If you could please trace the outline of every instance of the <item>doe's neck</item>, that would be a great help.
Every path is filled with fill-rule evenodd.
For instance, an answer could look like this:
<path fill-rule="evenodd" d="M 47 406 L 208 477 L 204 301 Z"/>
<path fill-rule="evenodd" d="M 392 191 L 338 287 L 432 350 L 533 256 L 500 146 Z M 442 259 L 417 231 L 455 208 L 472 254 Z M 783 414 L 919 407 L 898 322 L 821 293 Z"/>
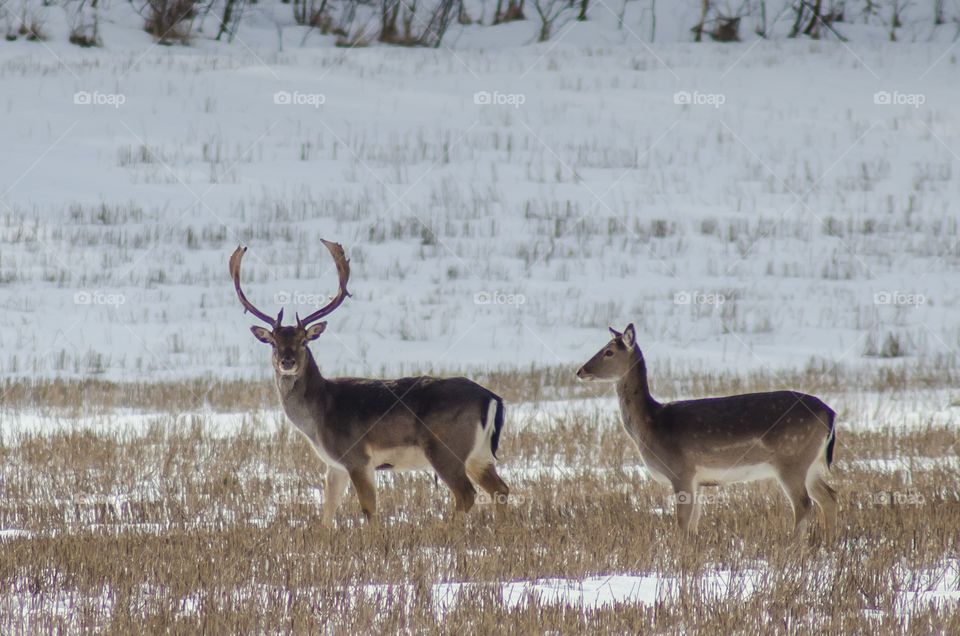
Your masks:
<path fill-rule="evenodd" d="M 648 382 L 645 360 L 638 346 L 634 345 L 634 349 L 632 353 L 633 360 L 629 369 L 620 379 L 617 384 L 617 393 L 621 400 L 639 409 L 646 414 L 650 414 L 660 405 L 651 395 Z"/>

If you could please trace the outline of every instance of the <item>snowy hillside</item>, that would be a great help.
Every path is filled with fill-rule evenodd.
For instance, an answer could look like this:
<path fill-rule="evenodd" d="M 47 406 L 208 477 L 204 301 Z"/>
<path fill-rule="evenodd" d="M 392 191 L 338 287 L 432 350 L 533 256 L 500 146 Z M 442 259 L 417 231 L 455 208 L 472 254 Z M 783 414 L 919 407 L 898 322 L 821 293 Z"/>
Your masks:
<path fill-rule="evenodd" d="M 232 45 L 198 37 L 188 46 L 156 46 L 140 28 L 142 19 L 113 4 L 102 29 L 104 48 L 78 49 L 62 37 L 0 44 L 0 220 L 0 369 L 5 377 L 88 376 L 135 379 L 207 375 L 255 377 L 268 373 L 267 350 L 252 338 L 227 274 L 226 259 L 239 242 L 250 247 L 243 274 L 251 297 L 269 311 L 307 312 L 336 288 L 334 269 L 319 237 L 340 241 L 352 259 L 352 298 L 336 313 L 315 351 L 327 372 L 389 373 L 411 368 L 505 367 L 580 363 L 606 340 L 606 327 L 635 321 L 652 368 L 664 363 L 722 370 L 805 367 L 812 359 L 845 369 L 921 361 L 954 367 L 960 338 L 958 171 L 960 144 L 956 54 L 946 29 L 925 42 L 884 43 L 880 27 L 849 25 L 850 42 L 755 38 L 732 44 L 679 42 L 690 23 L 682 9 L 660 17 L 659 33 L 675 32 L 677 41 L 648 43 L 640 6 L 622 30 L 600 7 L 548 43 L 530 44 L 533 21 L 490 27 L 457 25 L 439 50 L 382 47 L 339 49 L 295 26 L 283 31 L 284 49 L 278 52 L 275 27 L 251 17 Z"/>

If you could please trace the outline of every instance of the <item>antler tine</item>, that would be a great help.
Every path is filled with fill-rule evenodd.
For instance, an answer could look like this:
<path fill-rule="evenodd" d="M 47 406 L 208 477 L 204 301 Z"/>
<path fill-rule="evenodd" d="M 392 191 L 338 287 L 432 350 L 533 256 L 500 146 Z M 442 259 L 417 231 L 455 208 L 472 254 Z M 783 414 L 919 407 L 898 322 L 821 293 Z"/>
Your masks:
<path fill-rule="evenodd" d="M 273 326 L 279 325 L 282 315 L 282 310 L 276 320 L 255 307 L 246 297 L 241 287 L 240 278 L 240 267 L 243 256 L 247 249 L 246 247 L 238 246 L 232 255 L 229 262 L 229 269 L 238 297 L 246 312 L 248 311 L 261 320 Z"/>
<path fill-rule="evenodd" d="M 298 319 L 298 323 L 301 327 L 305 327 L 310 323 L 315 321 L 328 315 L 338 308 L 347 297 L 351 295 L 347 290 L 347 283 L 349 279 L 349 261 L 346 257 L 342 247 L 340 244 L 321 239 L 321 241 L 327 248 L 333 257 L 337 267 L 339 282 L 339 288 L 337 294 L 328 304 L 307 316 L 301 320 Z"/>

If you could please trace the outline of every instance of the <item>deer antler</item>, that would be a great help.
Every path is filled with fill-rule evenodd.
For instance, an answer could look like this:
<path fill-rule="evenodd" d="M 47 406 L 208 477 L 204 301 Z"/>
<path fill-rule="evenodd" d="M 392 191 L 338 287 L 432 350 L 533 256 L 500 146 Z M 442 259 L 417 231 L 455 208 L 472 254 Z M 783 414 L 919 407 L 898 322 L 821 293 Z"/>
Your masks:
<path fill-rule="evenodd" d="M 328 315 L 338 308 L 343 302 L 345 298 L 351 295 L 347 290 L 347 284 L 349 277 L 349 261 L 346 257 L 340 244 L 321 239 L 321 242 L 327 247 L 334 259 L 337 268 L 339 283 L 339 288 L 337 294 L 328 304 L 307 316 L 302 320 L 298 318 L 298 326 L 305 327 L 310 323 L 315 321 Z"/>
<path fill-rule="evenodd" d="M 240 277 L 240 271 L 241 261 L 246 250 L 246 247 L 238 246 L 232 255 L 229 262 L 229 269 L 238 297 L 246 312 L 248 311 L 258 318 L 274 327 L 279 326 L 282 320 L 283 310 L 281 309 L 275 320 L 265 313 L 255 307 L 246 297 L 241 288 Z"/>

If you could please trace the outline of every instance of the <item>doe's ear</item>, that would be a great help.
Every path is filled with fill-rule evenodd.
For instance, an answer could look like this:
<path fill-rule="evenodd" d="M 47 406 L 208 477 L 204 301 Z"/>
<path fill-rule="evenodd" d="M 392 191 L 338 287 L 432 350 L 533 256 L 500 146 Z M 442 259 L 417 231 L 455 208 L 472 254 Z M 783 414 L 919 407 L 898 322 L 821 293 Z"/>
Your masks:
<path fill-rule="evenodd" d="M 306 330 L 306 334 L 305 338 L 308 342 L 314 340 L 320 336 L 324 331 L 326 327 L 327 323 L 323 321 L 310 326 Z"/>
<path fill-rule="evenodd" d="M 274 345 L 275 341 L 271 331 L 262 327 L 256 326 L 252 326 L 251 331 L 255 337 L 260 341 L 267 344 Z"/>
<path fill-rule="evenodd" d="M 608 327 L 609 331 L 613 337 L 619 339 L 620 337 L 621 339 L 623 334 L 619 332 L 612 327 Z"/>
<path fill-rule="evenodd" d="M 631 322 L 625 329 L 622 336 L 623 344 L 628 347 L 633 347 L 636 341 L 635 327 Z"/>

